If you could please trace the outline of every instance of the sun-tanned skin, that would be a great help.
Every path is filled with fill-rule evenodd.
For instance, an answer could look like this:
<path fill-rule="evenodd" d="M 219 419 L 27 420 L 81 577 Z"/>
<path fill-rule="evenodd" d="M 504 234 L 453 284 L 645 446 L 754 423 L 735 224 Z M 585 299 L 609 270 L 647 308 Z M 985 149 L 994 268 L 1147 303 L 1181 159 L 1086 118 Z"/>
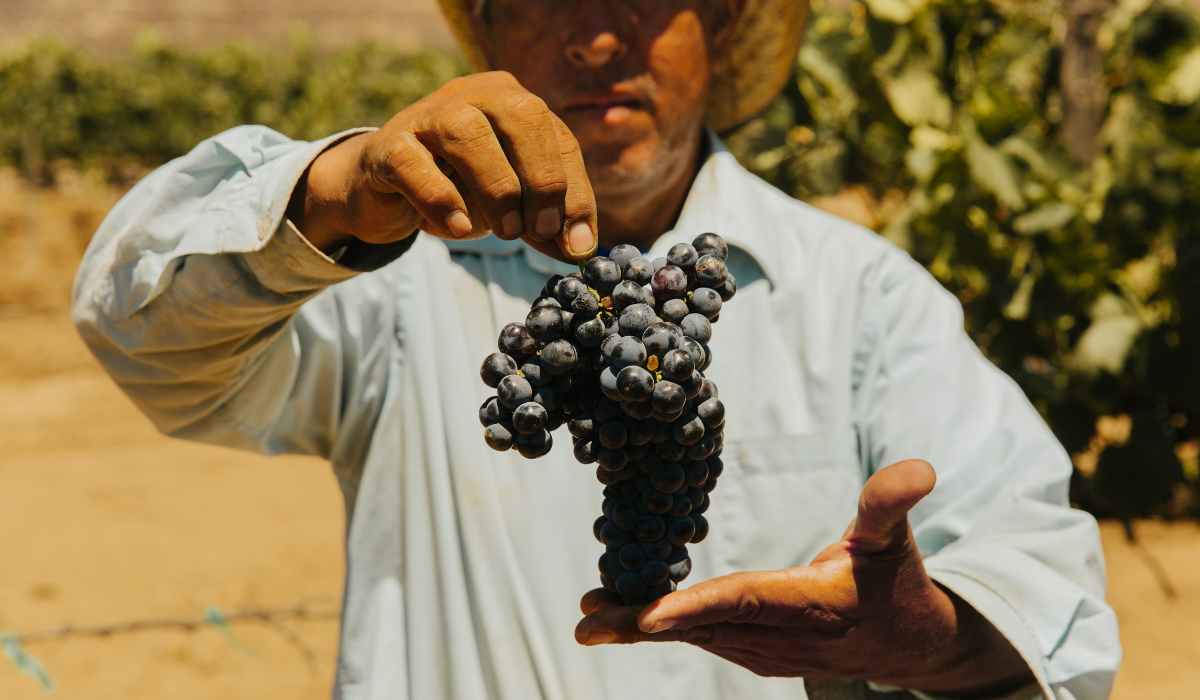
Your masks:
<path fill-rule="evenodd" d="M 381 130 L 346 139 L 323 153 L 311 166 L 289 209 L 289 215 L 314 245 L 328 250 L 353 237 L 372 245 L 398 241 L 420 229 L 443 239 L 493 234 L 523 241 L 563 260 L 589 257 L 599 242 L 648 244 L 672 226 L 699 165 L 707 92 L 714 63 L 742 6 L 741 0 L 567 1 L 559 0 L 492 0 L 474 28 L 495 71 L 456 79 L 393 117 Z M 981 615 L 927 577 L 906 514 L 935 486 L 933 468 L 914 459 L 880 470 L 863 486 L 858 515 L 839 542 L 830 545 L 810 565 L 778 571 L 736 573 L 671 594 L 642 610 L 622 607 L 600 588 L 585 595 L 576 638 L 583 644 L 684 641 L 763 675 L 859 679 L 966 697 L 997 693 L 1032 681 L 1029 669 L 1012 647 Z"/>

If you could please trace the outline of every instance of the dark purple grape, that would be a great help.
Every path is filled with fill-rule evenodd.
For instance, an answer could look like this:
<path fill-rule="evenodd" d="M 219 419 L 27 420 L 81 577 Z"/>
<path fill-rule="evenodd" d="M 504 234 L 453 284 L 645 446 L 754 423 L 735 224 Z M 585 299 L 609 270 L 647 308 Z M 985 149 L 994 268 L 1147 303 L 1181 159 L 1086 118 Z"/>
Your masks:
<path fill-rule="evenodd" d="M 531 311 L 535 309 L 546 307 L 550 308 L 561 309 L 562 305 L 553 296 L 539 297 L 531 306 Z"/>
<path fill-rule="evenodd" d="M 612 291 L 614 287 L 622 278 L 622 271 L 620 266 L 608 257 L 597 256 L 588 260 L 584 265 L 583 273 L 584 279 L 590 286 L 598 291 L 601 296 L 608 296 Z"/>
<path fill-rule="evenodd" d="M 516 362 L 509 355 L 497 352 L 491 354 L 486 357 L 481 367 L 480 374 L 481 378 L 486 385 L 492 388 L 496 388 L 502 379 L 507 376 L 516 374 L 518 370 Z"/>
<path fill-rule="evenodd" d="M 664 379 L 655 383 L 650 401 L 654 410 L 664 414 L 674 413 L 683 409 L 687 399 L 683 389 L 680 385 L 672 381 Z"/>
<path fill-rule="evenodd" d="M 576 325 L 573 334 L 575 342 L 582 348 L 598 348 L 606 336 L 607 330 L 605 323 L 598 317 L 594 317 Z"/>
<path fill-rule="evenodd" d="M 707 461 L 709 472 L 709 478 L 714 479 L 720 477 L 723 472 L 723 462 L 720 457 L 710 457 Z"/>
<path fill-rule="evenodd" d="M 498 338 L 498 349 L 518 361 L 523 361 L 537 352 L 537 341 L 523 323 L 509 323 L 503 327 Z"/>
<path fill-rule="evenodd" d="M 599 379 L 599 384 L 600 390 L 604 396 L 613 401 L 620 401 L 622 398 L 618 388 L 617 375 L 611 366 L 603 369 L 600 374 Z"/>
<path fill-rule="evenodd" d="M 699 255 L 712 255 L 722 260 L 727 260 L 729 251 L 728 246 L 724 239 L 716 233 L 702 233 L 693 240 L 692 244 Z"/>
<path fill-rule="evenodd" d="M 626 531 L 633 531 L 639 518 L 639 510 L 629 503 L 622 502 L 615 505 L 612 509 L 612 514 L 609 519 L 619 528 Z"/>
<path fill-rule="evenodd" d="M 663 356 L 660 369 L 665 378 L 678 383 L 688 379 L 695 370 L 696 364 L 691 354 L 685 349 L 676 349 L 668 352 Z"/>
<path fill-rule="evenodd" d="M 613 310 L 619 313 L 630 306 L 645 302 L 644 287 L 636 282 L 629 280 L 623 280 L 614 287 L 611 297 L 612 298 Z"/>
<path fill-rule="evenodd" d="M 603 447 L 610 449 L 621 449 L 626 446 L 628 438 L 628 432 L 624 422 L 617 420 L 613 420 L 601 425 L 598 431 L 598 440 Z"/>
<path fill-rule="evenodd" d="M 711 398 L 699 404 L 696 409 L 697 414 L 708 428 L 718 428 L 724 424 L 725 416 L 725 410 L 722 402 L 716 398 Z"/>
<path fill-rule="evenodd" d="M 533 398 L 533 388 L 526 379 L 518 375 L 513 374 L 504 377 L 497 385 L 497 395 L 501 404 L 510 410 L 514 410 L 520 405 L 529 401 Z"/>
<path fill-rule="evenodd" d="M 693 445 L 688 447 L 686 454 L 687 458 L 691 460 L 703 460 L 710 456 L 715 450 L 715 441 L 713 435 L 708 431 L 702 439 Z"/>
<path fill-rule="evenodd" d="M 631 604 L 640 599 L 646 594 L 646 587 L 638 573 L 632 572 L 626 572 L 617 578 L 615 584 L 616 590 L 622 597 L 624 602 Z"/>
<path fill-rule="evenodd" d="M 690 400 L 697 398 L 703 385 L 704 377 L 699 371 L 693 371 L 692 376 L 681 384 L 686 396 Z"/>
<path fill-rule="evenodd" d="M 667 561 L 670 573 L 670 579 L 677 583 L 685 579 L 691 573 L 692 565 L 691 559 L 686 556 L 686 550 L 684 550 L 684 555 L 681 559 L 671 560 Z"/>
<path fill-rule="evenodd" d="M 726 280 L 727 268 L 724 260 L 712 255 L 704 255 L 699 258 L 695 265 L 694 274 L 695 287 L 707 287 L 719 290 Z"/>
<path fill-rule="evenodd" d="M 641 542 L 655 542 L 663 538 L 667 533 L 667 527 L 666 523 L 662 517 L 654 515 L 643 515 L 638 518 L 634 527 L 633 533 L 637 540 Z"/>
<path fill-rule="evenodd" d="M 673 432 L 674 439 L 677 443 L 686 446 L 690 446 L 695 444 L 703 438 L 705 434 L 705 426 L 699 417 L 693 417 L 686 421 L 675 425 Z"/>
<path fill-rule="evenodd" d="M 655 448 L 657 456 L 666 462 L 678 462 L 686 457 L 687 447 L 679 444 L 672 440 L 656 445 Z"/>
<path fill-rule="evenodd" d="M 620 417 L 622 413 L 620 405 L 618 402 L 611 400 L 602 400 L 595 403 L 594 414 L 594 419 L 598 424 L 606 422 L 611 419 Z"/>
<path fill-rule="evenodd" d="M 639 249 L 631 244 L 618 244 L 609 251 L 608 257 L 619 266 L 622 272 L 625 272 L 630 262 L 631 261 L 641 256 Z"/>
<path fill-rule="evenodd" d="M 485 427 L 501 422 L 508 412 L 502 408 L 497 397 L 493 396 L 487 399 L 480 407 L 479 412 L 479 419 L 482 426 Z"/>
<path fill-rule="evenodd" d="M 651 282 L 651 288 L 655 297 L 660 303 L 673 298 L 681 298 L 686 294 L 688 283 L 687 275 L 684 270 L 674 265 L 668 264 L 655 272 Z"/>
<path fill-rule="evenodd" d="M 565 311 L 548 307 L 542 307 L 531 311 L 526 319 L 525 326 L 530 334 L 540 342 L 549 342 L 564 337 L 564 321 Z"/>
<path fill-rule="evenodd" d="M 627 401 L 622 404 L 622 408 L 625 414 L 630 418 L 641 419 L 649 418 L 653 413 L 653 407 L 649 401 Z"/>
<path fill-rule="evenodd" d="M 623 451 L 615 449 L 609 449 L 600 447 L 597 451 L 597 462 L 600 468 L 606 471 L 613 472 L 623 469 L 627 463 L 627 457 Z"/>
<path fill-rule="evenodd" d="M 695 526 L 690 517 L 672 517 L 668 524 L 668 538 L 671 543 L 679 546 L 686 545 L 691 539 L 695 533 Z"/>
<path fill-rule="evenodd" d="M 698 253 L 694 247 L 687 243 L 680 243 L 671 247 L 667 254 L 667 258 L 670 263 L 686 271 L 690 271 L 696 263 L 699 257 Z"/>
<path fill-rule="evenodd" d="M 624 278 L 640 285 L 645 285 L 650 283 L 654 270 L 651 263 L 647 258 L 639 256 L 629 261 L 628 265 L 624 268 Z"/>
<path fill-rule="evenodd" d="M 622 337 L 618 334 L 609 334 L 601 341 L 600 350 L 603 358 L 610 358 L 615 344 L 621 341 Z"/>
<path fill-rule="evenodd" d="M 694 513 L 690 516 L 693 524 L 694 533 L 690 540 L 691 543 L 699 543 L 706 539 L 709 532 L 709 524 L 706 518 L 702 515 L 698 513 Z"/>
<path fill-rule="evenodd" d="M 642 546 L 636 543 L 631 543 L 623 546 L 619 551 L 618 559 L 621 566 L 626 570 L 635 571 L 641 569 L 647 560 L 646 554 Z"/>
<path fill-rule="evenodd" d="M 640 446 L 651 444 L 654 434 L 654 429 L 652 425 L 644 420 L 638 420 L 630 423 L 628 427 L 628 440 L 631 445 Z"/>
<path fill-rule="evenodd" d="M 563 308 L 570 308 L 576 299 L 582 296 L 591 296 L 588 286 L 583 280 L 575 277 L 564 277 L 558 281 L 554 289 L 554 297 L 559 301 Z"/>
<path fill-rule="evenodd" d="M 704 315 L 697 313 L 691 313 L 683 319 L 679 326 L 686 336 L 701 343 L 705 343 L 711 339 L 712 331 L 711 323 Z"/>
<path fill-rule="evenodd" d="M 721 297 L 724 302 L 728 302 L 736 295 L 737 289 L 737 284 L 736 279 L 732 273 L 728 273 L 722 285 L 716 288 Z"/>
<path fill-rule="evenodd" d="M 671 510 L 669 511 L 671 516 L 682 518 L 688 516 L 691 512 L 693 507 L 689 498 L 684 493 L 676 493 L 673 498 Z"/>
<path fill-rule="evenodd" d="M 644 585 L 648 588 L 665 583 L 669 581 L 670 571 L 669 567 L 664 560 L 649 560 L 639 569 L 639 575 Z"/>
<path fill-rule="evenodd" d="M 540 433 L 547 428 L 548 413 L 543 405 L 532 401 L 520 405 L 513 411 L 512 423 L 517 433 L 522 434 L 531 434 Z"/>
<path fill-rule="evenodd" d="M 601 544 L 606 544 L 602 534 L 609 521 L 607 517 L 602 515 L 595 520 L 593 524 L 593 535 Z M 603 570 L 603 562 L 601 566 Z"/>
<path fill-rule="evenodd" d="M 577 461 L 585 465 L 595 463 L 597 459 L 596 448 L 595 443 L 590 439 L 582 438 L 575 441 L 574 446 L 574 455 Z"/>
<path fill-rule="evenodd" d="M 703 485 L 707 479 L 709 472 L 707 462 L 703 460 L 697 460 L 685 464 L 685 473 L 686 483 L 691 487 L 699 487 Z M 693 507 L 697 504 L 693 503 Z"/>
<path fill-rule="evenodd" d="M 650 305 L 643 303 L 638 303 L 630 306 L 623 310 L 618 320 L 619 331 L 622 335 L 640 338 L 647 328 L 660 320 Z"/>
<path fill-rule="evenodd" d="M 654 514 L 665 514 L 669 512 L 673 505 L 673 496 L 657 491 L 652 491 L 642 496 L 642 504 L 644 509 L 648 512 Z"/>
<path fill-rule="evenodd" d="M 610 352 L 607 357 L 612 368 L 618 371 L 630 366 L 643 366 L 647 359 L 647 352 L 645 346 L 639 339 L 634 337 L 622 336 L 618 341 L 610 345 Z"/>
<path fill-rule="evenodd" d="M 717 385 L 711 379 L 705 378 L 702 383 L 701 389 L 698 393 L 696 398 L 698 402 L 703 402 L 713 398 L 718 398 L 719 392 Z"/>
<path fill-rule="evenodd" d="M 649 475 L 652 486 L 659 492 L 667 494 L 673 494 L 685 487 L 685 472 L 681 465 L 674 463 L 668 463 L 657 468 Z"/>
<path fill-rule="evenodd" d="M 590 417 L 577 417 L 568 422 L 568 430 L 575 438 L 591 438 L 595 432 L 595 421 Z"/>
<path fill-rule="evenodd" d="M 670 299 L 661 304 L 661 315 L 666 320 L 678 324 L 690 311 L 688 304 L 682 299 Z"/>
<path fill-rule="evenodd" d="M 694 369 L 699 369 L 708 363 L 708 354 L 705 346 L 695 339 L 685 336 L 679 347 L 690 355 L 692 359 Z"/>
<path fill-rule="evenodd" d="M 487 426 L 484 432 L 484 437 L 486 444 L 494 450 L 503 452 L 509 450 L 513 445 L 513 433 L 507 427 L 499 423 Z"/>
<path fill-rule="evenodd" d="M 661 355 L 676 346 L 677 333 L 682 333 L 674 324 L 659 321 L 653 324 L 646 329 L 642 336 L 642 340 L 649 355 Z"/>
<path fill-rule="evenodd" d="M 528 435 L 517 434 L 514 438 L 515 447 L 522 456 L 528 459 L 537 459 L 547 454 L 551 451 L 553 444 L 553 436 L 548 432 L 543 430 L 542 432 L 532 435 Z"/>
<path fill-rule="evenodd" d="M 573 370 L 578 363 L 578 352 L 574 345 L 565 340 L 558 340 L 547 343 L 538 353 L 543 366 L 553 374 L 558 375 L 567 373 Z"/>
<path fill-rule="evenodd" d="M 636 365 L 630 365 L 621 370 L 617 375 L 617 385 L 619 393 L 626 401 L 635 402 L 648 401 L 651 397 L 655 383 L 654 377 L 648 370 Z"/>
<path fill-rule="evenodd" d="M 701 314 L 711 322 L 718 317 L 723 306 L 723 302 L 719 293 L 710 288 L 705 287 L 701 287 L 694 290 L 691 295 L 690 304 L 691 309 L 695 312 Z"/>

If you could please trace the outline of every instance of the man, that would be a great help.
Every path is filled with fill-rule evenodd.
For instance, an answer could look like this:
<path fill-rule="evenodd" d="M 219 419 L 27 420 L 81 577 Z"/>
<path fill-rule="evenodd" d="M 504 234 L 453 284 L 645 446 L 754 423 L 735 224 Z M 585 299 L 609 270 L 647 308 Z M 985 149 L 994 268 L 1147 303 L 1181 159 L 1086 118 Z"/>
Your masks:
<path fill-rule="evenodd" d="M 707 129 L 731 127 L 760 109 L 786 80 L 807 8 L 790 0 L 443 0 L 446 13 L 472 59 L 493 71 L 454 80 L 383 125 L 304 144 L 257 126 L 222 133 L 146 178 L 110 213 L 87 254 L 76 287 L 75 313 L 80 332 L 117 382 L 166 434 L 268 452 L 316 453 L 333 462 L 348 515 L 346 588 L 336 698 L 802 698 L 807 691 L 865 693 L 904 689 L 929 696 L 1097 698 L 1107 695 L 1120 654 L 1115 619 L 1104 601 L 1103 567 L 1095 522 L 1066 504 L 1070 461 L 1015 385 L 985 361 L 963 333 L 960 307 L 913 262 L 878 237 L 791 200 L 742 170 Z M 563 443 L 537 463 L 487 449 L 474 418 L 484 391 L 476 370 L 505 322 L 521 318 L 547 276 L 618 242 L 634 242 L 654 256 L 709 229 L 726 236 L 740 289 L 717 330 L 712 368 L 728 409 L 725 475 L 713 496 L 710 539 L 695 548 L 692 585 L 642 610 L 621 607 L 598 590 L 576 597 L 596 584 L 599 547 L 590 537 L 601 489 Z"/>

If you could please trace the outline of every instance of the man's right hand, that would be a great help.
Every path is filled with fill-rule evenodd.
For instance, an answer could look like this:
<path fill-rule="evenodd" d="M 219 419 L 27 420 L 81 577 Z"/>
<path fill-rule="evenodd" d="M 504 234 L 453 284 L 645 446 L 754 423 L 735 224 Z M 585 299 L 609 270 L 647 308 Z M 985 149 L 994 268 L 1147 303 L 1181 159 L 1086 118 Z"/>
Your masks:
<path fill-rule="evenodd" d="M 457 78 L 395 115 L 379 131 L 353 136 L 326 150 L 313 162 L 294 195 L 287 215 L 314 245 L 328 252 L 351 237 L 373 244 L 391 243 L 413 235 L 418 228 L 441 238 L 458 239 L 480 237 L 490 232 L 504 239 L 522 238 L 531 246 L 558 259 L 577 260 L 593 255 L 597 242 L 596 202 L 578 143 L 564 123 L 535 95 L 526 90 L 507 72 L 489 72 Z"/>

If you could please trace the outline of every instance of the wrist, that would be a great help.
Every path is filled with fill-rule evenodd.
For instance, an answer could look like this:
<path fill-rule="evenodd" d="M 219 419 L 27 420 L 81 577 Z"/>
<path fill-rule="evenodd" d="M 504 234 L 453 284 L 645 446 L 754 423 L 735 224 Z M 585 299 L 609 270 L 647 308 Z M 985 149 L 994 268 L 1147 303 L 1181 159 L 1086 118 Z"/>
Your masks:
<path fill-rule="evenodd" d="M 316 248 L 327 253 L 354 238 L 347 225 L 345 215 L 357 177 L 359 158 L 365 134 L 355 134 L 330 145 L 315 158 L 298 181 L 288 205 L 287 216 L 306 239 Z"/>

